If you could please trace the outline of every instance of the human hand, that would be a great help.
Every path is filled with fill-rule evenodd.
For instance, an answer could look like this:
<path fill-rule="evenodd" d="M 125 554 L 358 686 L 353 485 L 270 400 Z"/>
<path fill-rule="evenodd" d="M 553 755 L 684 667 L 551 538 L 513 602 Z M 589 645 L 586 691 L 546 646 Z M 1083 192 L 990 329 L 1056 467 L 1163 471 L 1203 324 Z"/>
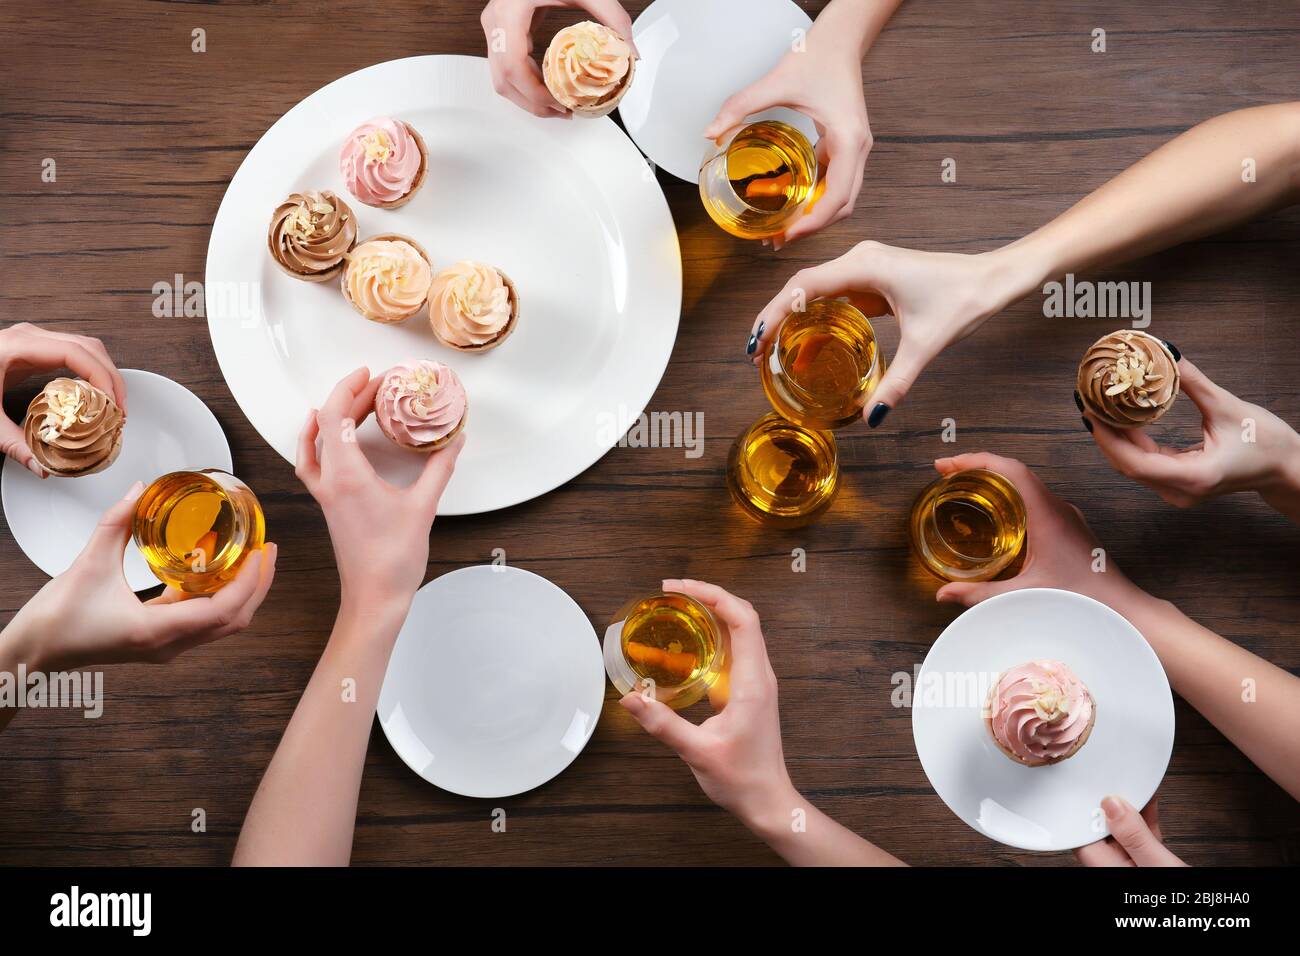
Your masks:
<path fill-rule="evenodd" d="M 1181 390 L 1196 404 L 1202 415 L 1203 441 L 1184 451 L 1157 444 L 1143 429 L 1117 430 L 1089 415 L 1084 415 L 1097 444 L 1114 469 L 1155 491 L 1164 500 L 1178 507 L 1188 507 L 1216 496 L 1243 491 L 1259 491 L 1267 500 L 1296 495 L 1300 485 L 1300 437 L 1288 424 L 1264 408 L 1245 402 L 1214 383 L 1188 359 L 1179 359 Z"/>
<path fill-rule="evenodd" d="M 407 489 L 394 487 L 378 475 L 364 455 L 354 434 L 372 411 L 381 378 L 372 378 L 363 366 L 338 383 L 320 410 L 312 409 L 299 437 L 296 474 L 321 506 L 328 525 L 338 567 L 344 600 L 372 606 L 410 601 L 423 580 L 428 560 L 430 530 L 443 492 L 450 478 L 465 439 L 462 433 L 445 448 L 429 455 L 419 479 Z M 322 444 L 318 455 L 316 442 L 319 436 Z"/>
<path fill-rule="evenodd" d="M 1178 867 L 1187 865 L 1164 846 L 1159 824 L 1157 799 L 1153 798 L 1140 814 L 1131 804 L 1119 797 L 1109 796 L 1102 800 L 1102 808 L 1111 834 L 1108 838 L 1076 849 L 1074 854 L 1083 865 L 1093 867 L 1135 866 Z"/>
<path fill-rule="evenodd" d="M 770 241 L 776 249 L 851 215 L 862 185 L 864 169 L 873 143 L 864 96 L 861 69 L 861 51 L 851 32 L 819 32 L 815 26 L 807 37 L 806 48 L 789 50 L 773 70 L 729 98 L 705 130 L 704 136 L 720 144 L 724 135 L 743 125 L 747 116 L 780 106 L 796 109 L 814 120 L 820 137 L 816 147 L 818 162 L 825 167 L 825 191 L 786 232 Z"/>
<path fill-rule="evenodd" d="M 122 411 L 126 411 L 127 393 L 125 383 L 101 341 L 91 337 L 50 331 L 26 322 L 12 325 L 0 331 L 0 395 L 33 374 L 65 368 L 110 395 Z M 0 451 L 42 478 L 46 474 L 27 445 L 21 424 L 0 413 Z"/>
<path fill-rule="evenodd" d="M 1068 590 L 1091 597 L 1122 613 L 1150 597 L 1129 580 L 1114 562 L 1105 555 L 1078 508 L 1055 496 L 1031 470 L 1017 460 L 985 453 L 974 453 L 939 459 L 935 463 L 936 470 L 943 475 L 974 468 L 984 468 L 997 472 L 1012 481 L 1024 502 L 1027 518 L 1027 551 L 1020 573 L 1010 579 L 981 582 L 951 582 L 941 587 L 936 594 L 937 600 L 971 606 L 998 594 L 1031 587 L 1044 587 Z"/>
<path fill-rule="evenodd" d="M 138 481 L 123 499 L 106 511 L 84 549 L 68 570 L 51 580 L 23 607 L 2 634 L 15 657 L 36 669 L 55 670 L 129 661 L 164 662 L 193 647 L 236 633 L 248 626 L 272 584 L 278 550 L 272 542 L 247 557 L 234 580 L 210 597 L 188 596 L 171 587 L 150 601 L 140 602 L 127 583 L 122 567 L 123 553 L 142 486 Z"/>
<path fill-rule="evenodd" d="M 870 317 L 891 311 L 900 324 L 900 340 L 896 354 L 863 412 L 873 429 L 903 399 L 926 366 L 947 347 L 967 336 L 1010 301 L 1012 284 L 995 256 L 924 252 L 865 241 L 832 261 L 797 272 L 757 316 L 746 349 L 757 366 L 770 346 L 779 327 L 795 307 L 819 298 L 849 297 Z"/>
<path fill-rule="evenodd" d="M 571 117 L 570 111 L 556 101 L 545 86 L 539 64 L 533 57 L 532 21 L 537 10 L 546 7 L 579 7 L 632 44 L 632 21 L 618 0 L 490 0 L 480 18 L 487 42 L 489 66 L 495 91 L 527 111 L 541 117 Z"/>
<path fill-rule="evenodd" d="M 644 729 L 677 752 L 687 764 L 709 799 L 749 824 L 772 816 L 772 807 L 782 816 L 797 800 L 785 766 L 777 701 L 777 681 L 769 662 L 759 619 L 751 605 L 714 585 L 694 580 L 664 580 L 663 590 L 685 594 L 708 606 L 729 632 L 731 662 L 727 677 L 727 700 L 720 711 L 697 726 L 660 701 L 646 698 L 640 691 L 631 692 L 620 701 Z"/>

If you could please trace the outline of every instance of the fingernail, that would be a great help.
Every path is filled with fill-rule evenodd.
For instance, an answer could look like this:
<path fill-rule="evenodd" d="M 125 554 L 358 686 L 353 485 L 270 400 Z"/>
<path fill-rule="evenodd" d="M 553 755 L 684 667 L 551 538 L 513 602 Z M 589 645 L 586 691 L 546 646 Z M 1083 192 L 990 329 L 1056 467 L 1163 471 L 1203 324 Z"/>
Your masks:
<path fill-rule="evenodd" d="M 884 403 L 877 403 L 871 412 L 867 420 L 868 426 L 873 429 L 879 426 L 891 410 L 890 406 Z"/>
<path fill-rule="evenodd" d="M 28 461 L 27 467 L 30 471 L 39 478 L 44 479 L 46 476 L 44 470 L 40 464 L 34 458 Z"/>
<path fill-rule="evenodd" d="M 1102 800 L 1101 805 L 1106 817 L 1110 821 L 1114 821 L 1119 819 L 1123 815 L 1124 809 L 1123 803 L 1117 798 L 1112 796 L 1107 796 Z"/>
<path fill-rule="evenodd" d="M 141 481 L 136 481 L 129 489 L 122 500 L 130 500 L 139 496 L 139 495 L 143 490 L 145 484 Z"/>
<path fill-rule="evenodd" d="M 752 355 L 755 353 L 760 338 L 765 330 L 765 322 L 761 322 L 754 333 L 749 337 L 746 348 L 746 355 Z"/>
<path fill-rule="evenodd" d="M 1172 355 L 1175 361 L 1180 361 L 1182 356 L 1180 351 L 1173 343 L 1166 341 L 1162 342 Z"/>
<path fill-rule="evenodd" d="M 1076 389 L 1073 393 L 1074 402 L 1081 413 L 1085 411 L 1084 405 L 1079 392 Z"/>
<path fill-rule="evenodd" d="M 1082 417 L 1081 419 L 1084 426 L 1089 433 L 1092 433 L 1094 429 L 1092 422 L 1086 417 Z"/>

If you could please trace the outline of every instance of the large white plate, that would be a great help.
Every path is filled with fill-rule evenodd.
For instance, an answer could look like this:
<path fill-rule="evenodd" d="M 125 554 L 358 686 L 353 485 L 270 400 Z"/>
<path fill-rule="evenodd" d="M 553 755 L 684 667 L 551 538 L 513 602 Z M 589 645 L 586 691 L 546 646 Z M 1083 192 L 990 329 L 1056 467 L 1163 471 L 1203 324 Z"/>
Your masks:
<path fill-rule="evenodd" d="M 1056 589 L 1027 589 L 996 596 L 962 613 L 937 639 L 918 674 L 913 696 L 913 729 L 918 756 L 936 792 L 963 821 L 991 838 L 1018 848 L 1043 851 L 1070 849 L 1102 839 L 1109 834 L 1099 801 L 1114 793 L 1141 809 L 1155 793 L 1168 765 L 1174 737 L 1174 711 L 1169 683 L 1158 658 L 1141 634 L 1122 616 L 1094 599 Z M 999 673 L 1010 667 L 1035 659 L 1056 659 L 1068 665 L 1092 692 L 1097 710 L 1091 737 L 1075 755 L 1053 766 L 1025 767 L 1005 756 L 991 740 L 981 716 L 985 692 Z M 925 701 L 926 690 L 948 685 L 942 700 Z"/>
<path fill-rule="evenodd" d="M 283 116 L 255 145 L 232 180 L 214 222 L 207 262 L 208 321 L 213 346 L 232 393 L 258 432 L 290 462 L 308 408 L 320 405 L 338 379 L 364 363 L 376 374 L 404 359 L 428 357 L 454 366 L 469 391 L 467 443 L 439 509 L 446 514 L 478 513 L 509 506 L 547 492 L 577 475 L 604 455 L 657 388 L 673 347 L 681 305 L 681 264 L 676 234 L 664 196 L 635 148 L 610 120 L 545 121 L 527 114 L 493 92 L 485 59 L 459 56 L 425 56 L 382 63 L 345 76 L 308 97 Z M 468 355 L 437 344 L 423 316 L 392 328 L 367 321 L 346 304 L 336 283 L 313 284 L 292 279 L 276 269 L 267 252 L 266 229 L 275 206 L 294 190 L 328 188 L 349 199 L 336 165 L 343 136 L 362 121 L 385 113 L 415 125 L 429 146 L 429 177 L 414 201 L 397 210 L 378 210 L 353 201 L 362 239 L 385 231 L 409 235 L 425 246 L 438 269 L 463 258 L 486 261 L 503 269 L 518 286 L 522 308 L 518 327 L 504 344 L 484 354 Z M 386 478 L 407 484 L 423 464 L 423 456 L 401 452 L 383 438 L 372 420 L 358 434 Z"/>
<path fill-rule="evenodd" d="M 0 481 L 0 495 L 5 516 L 20 548 L 45 573 L 53 577 L 66 571 L 83 548 L 104 511 L 120 499 L 137 480 L 148 483 L 168 472 L 209 468 L 232 471 L 231 451 L 219 423 L 204 403 L 179 383 L 150 372 L 123 368 L 122 374 L 128 389 L 128 414 L 124 429 L 122 449 L 116 461 L 102 472 L 78 478 L 39 478 L 7 458 Z M 132 590 L 141 591 L 160 584 L 132 542 L 127 541 L 123 571 Z"/>
<path fill-rule="evenodd" d="M 729 97 L 763 76 L 791 49 L 797 31 L 807 31 L 813 21 L 791 0 L 654 0 L 633 23 L 633 35 L 640 56 L 634 81 L 617 109 L 629 134 L 647 157 L 679 179 L 697 183 L 700 164 L 708 144 L 702 133 Z M 793 110 L 778 108 L 752 115 L 751 119 L 781 119 L 798 127 L 815 143 L 817 139 L 816 127 L 810 118 Z"/>
<path fill-rule="evenodd" d="M 425 780 L 443 789 L 470 797 L 504 797 L 539 787 L 567 767 L 587 743 L 599 718 L 605 694 L 605 674 L 596 633 L 582 609 L 560 588 L 532 572 L 502 565 L 466 567 L 432 580 L 417 593 L 390 660 L 377 709 L 381 725 L 396 753 Z"/>

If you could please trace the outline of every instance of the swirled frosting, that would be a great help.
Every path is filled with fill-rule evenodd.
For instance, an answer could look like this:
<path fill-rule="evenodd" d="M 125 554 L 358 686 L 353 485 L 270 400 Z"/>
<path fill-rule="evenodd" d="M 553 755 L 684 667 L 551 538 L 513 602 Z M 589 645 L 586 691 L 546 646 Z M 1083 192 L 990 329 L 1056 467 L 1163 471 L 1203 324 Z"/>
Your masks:
<path fill-rule="evenodd" d="M 412 190 L 424 161 L 420 145 L 407 125 L 402 121 L 386 117 L 370 120 L 349 133 L 342 147 L 339 161 L 340 171 L 350 192 L 364 203 L 375 205 L 397 201 Z"/>
<path fill-rule="evenodd" d="M 569 109 L 580 110 L 596 108 L 618 93 L 628 76 L 631 60 L 631 47 L 622 37 L 604 25 L 589 20 L 567 27 L 556 34 L 548 47 L 543 60 L 543 77 L 548 88 L 557 101 Z"/>
<path fill-rule="evenodd" d="M 1094 715 L 1094 703 L 1088 690 L 1065 664 L 1050 660 L 1037 660 L 1014 667 L 1002 674 L 990 692 L 987 718 L 993 738 L 1005 752 L 1022 762 L 1031 765 L 1041 765 L 1068 757 L 1080 746 L 1090 729 Z"/>
<path fill-rule="evenodd" d="M 423 448 L 443 442 L 458 429 L 466 413 L 467 397 L 463 385 L 454 371 L 445 365 L 429 360 L 409 360 L 385 371 L 376 395 L 375 412 L 380 429 L 399 446 Z"/>
<path fill-rule="evenodd" d="M 85 381 L 58 377 L 49 382 L 29 405 L 24 424 L 25 439 L 39 464 L 52 474 L 64 476 L 86 475 L 102 470 L 111 464 L 120 450 L 125 415 L 108 394 Z"/>
<path fill-rule="evenodd" d="M 298 275 L 310 276 L 331 271 L 340 266 L 346 253 L 353 247 L 357 238 L 356 219 L 350 208 L 330 190 L 321 192 L 311 191 L 292 194 L 276 208 L 271 221 L 268 238 L 272 256 L 287 270 Z"/>
<path fill-rule="evenodd" d="M 482 346 L 497 338 L 511 321 L 513 308 L 511 290 L 501 273 L 493 267 L 463 260 L 434 276 L 429 292 L 430 322 L 434 333 L 447 344 L 461 348 Z"/>
<path fill-rule="evenodd" d="M 1076 387 L 1088 411 L 1107 424 L 1119 428 L 1141 427 L 1158 419 L 1171 407 L 1179 391 L 1179 372 L 1175 358 L 1160 340 L 1140 330 L 1119 330 L 1100 339 L 1087 350 L 1079 368 Z"/>
<path fill-rule="evenodd" d="M 401 321 L 419 310 L 428 295 L 432 280 L 432 272 L 429 262 L 411 243 L 398 239 L 375 239 L 359 244 L 348 257 L 348 263 L 343 280 L 349 297 L 355 306 L 368 317 L 380 321 Z"/>

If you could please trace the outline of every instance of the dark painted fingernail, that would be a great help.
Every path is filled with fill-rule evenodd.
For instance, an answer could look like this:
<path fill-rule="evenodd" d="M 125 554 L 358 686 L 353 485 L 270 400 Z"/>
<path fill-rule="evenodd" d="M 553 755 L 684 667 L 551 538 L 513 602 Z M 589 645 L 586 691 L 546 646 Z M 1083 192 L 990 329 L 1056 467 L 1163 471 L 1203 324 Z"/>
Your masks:
<path fill-rule="evenodd" d="M 1172 355 L 1175 361 L 1180 361 L 1182 356 L 1180 351 L 1173 343 L 1166 341 L 1163 343 Z"/>
<path fill-rule="evenodd" d="M 1093 425 L 1091 421 L 1086 417 L 1082 417 L 1082 422 L 1084 426 L 1089 433 L 1093 433 Z"/>
<path fill-rule="evenodd" d="M 756 350 L 759 340 L 765 329 L 765 323 L 761 321 L 756 331 L 749 337 L 746 348 L 746 355 L 753 355 Z"/>
<path fill-rule="evenodd" d="M 1073 393 L 1074 401 L 1079 411 L 1082 413 L 1085 409 L 1079 392 L 1076 389 Z"/>
<path fill-rule="evenodd" d="M 868 416 L 867 423 L 870 428 L 876 428 L 885 418 L 891 410 L 890 406 L 884 403 L 877 403 Z"/>

